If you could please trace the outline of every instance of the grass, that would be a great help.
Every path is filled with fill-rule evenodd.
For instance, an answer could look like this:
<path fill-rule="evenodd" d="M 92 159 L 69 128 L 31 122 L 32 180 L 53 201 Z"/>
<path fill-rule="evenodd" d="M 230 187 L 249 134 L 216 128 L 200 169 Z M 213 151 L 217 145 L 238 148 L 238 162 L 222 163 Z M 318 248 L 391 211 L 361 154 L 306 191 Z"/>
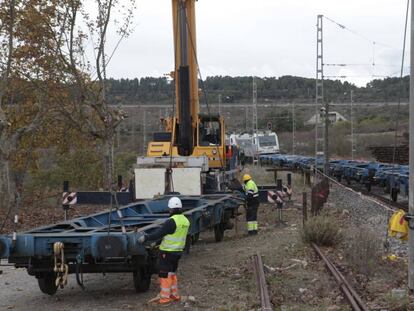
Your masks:
<path fill-rule="evenodd" d="M 314 243 L 321 246 L 333 246 L 341 241 L 342 235 L 337 222 L 334 218 L 328 215 L 319 215 L 311 218 L 307 221 L 301 232 L 301 236 L 302 240 L 306 243 Z"/>
<path fill-rule="evenodd" d="M 360 273 L 368 276 L 372 275 L 377 271 L 379 262 L 381 255 L 382 250 L 381 241 L 376 234 L 367 229 L 359 228 L 358 231 L 350 233 L 348 236 L 346 249 L 345 250 L 345 254 L 347 258 L 348 263 L 355 269 Z"/>

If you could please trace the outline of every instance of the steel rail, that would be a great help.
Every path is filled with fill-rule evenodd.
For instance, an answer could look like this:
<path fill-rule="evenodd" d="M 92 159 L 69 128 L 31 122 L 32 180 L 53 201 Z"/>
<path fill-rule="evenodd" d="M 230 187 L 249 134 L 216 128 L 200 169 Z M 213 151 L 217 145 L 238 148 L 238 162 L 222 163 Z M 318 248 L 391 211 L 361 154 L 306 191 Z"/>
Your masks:
<path fill-rule="evenodd" d="M 351 186 L 354 190 L 361 192 L 362 194 L 366 196 L 370 196 L 376 199 L 377 199 L 393 208 L 399 209 L 403 209 L 404 211 L 408 211 L 408 204 L 406 204 L 394 201 L 388 198 L 387 198 L 380 194 L 370 192 L 364 189 L 359 189 L 358 187 L 352 186 Z"/>
<path fill-rule="evenodd" d="M 406 212 L 408 210 L 408 206 L 402 203 L 398 202 L 396 202 L 383 196 L 379 194 L 373 193 L 367 190 L 360 187 L 358 187 L 354 184 L 355 185 L 348 184 L 350 185 L 346 185 L 343 183 L 338 181 L 331 176 L 326 175 L 319 171 L 318 172 L 318 173 L 326 177 L 334 183 L 342 187 L 359 195 L 362 195 L 370 199 L 374 202 L 382 206 L 390 211 L 395 211 L 395 209 L 402 209 Z"/>
<path fill-rule="evenodd" d="M 350 304 L 354 311 L 369 311 L 369 309 L 355 290 L 333 263 L 324 255 L 320 249 L 316 244 L 312 243 L 312 246 L 318 255 L 324 262 L 329 271 L 333 276 L 339 285 L 341 290 Z"/>
<path fill-rule="evenodd" d="M 379 201 L 385 204 L 394 210 L 397 209 L 401 209 L 405 211 L 408 211 L 408 204 L 394 201 L 388 198 L 383 195 L 370 191 L 366 190 L 362 185 L 352 184 L 347 185 L 341 182 L 342 183 L 336 182 L 343 186 L 352 189 L 352 190 L 361 194 L 367 197 L 370 197 Z"/>
<path fill-rule="evenodd" d="M 257 254 L 253 256 L 253 265 L 257 284 L 260 296 L 262 308 L 260 309 L 263 311 L 272 311 L 273 309 L 270 300 L 267 285 L 265 278 L 265 275 L 263 267 L 263 263 L 261 257 L 259 253 L 257 253 Z"/>

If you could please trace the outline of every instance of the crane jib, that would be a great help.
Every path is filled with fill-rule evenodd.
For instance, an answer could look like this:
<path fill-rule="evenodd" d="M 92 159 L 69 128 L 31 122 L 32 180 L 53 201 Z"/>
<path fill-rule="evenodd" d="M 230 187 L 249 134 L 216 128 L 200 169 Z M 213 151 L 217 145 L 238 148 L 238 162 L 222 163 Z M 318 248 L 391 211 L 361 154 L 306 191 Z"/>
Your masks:
<path fill-rule="evenodd" d="M 190 87 L 189 66 L 180 66 L 179 71 L 179 83 L 180 105 L 179 127 L 178 132 L 178 147 L 179 154 L 183 156 L 188 156 L 192 154 L 193 148 L 193 137 L 190 100 Z"/>

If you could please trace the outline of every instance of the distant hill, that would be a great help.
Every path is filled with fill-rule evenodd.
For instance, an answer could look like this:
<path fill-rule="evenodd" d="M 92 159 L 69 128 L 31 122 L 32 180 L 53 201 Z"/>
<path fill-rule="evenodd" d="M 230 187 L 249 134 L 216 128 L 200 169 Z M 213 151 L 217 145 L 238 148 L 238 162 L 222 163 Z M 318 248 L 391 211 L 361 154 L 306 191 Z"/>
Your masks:
<path fill-rule="evenodd" d="M 355 102 L 379 102 L 398 101 L 399 95 L 403 101 L 408 101 L 409 91 L 409 75 L 402 79 L 402 91 L 400 96 L 400 78 L 374 79 L 364 87 L 358 87 L 353 84 L 336 80 L 324 80 L 325 99 L 332 102 L 349 101 L 350 91 L 353 90 Z M 109 86 L 108 99 L 115 104 L 132 105 L 155 103 L 164 104 L 172 104 L 174 84 L 165 77 L 147 77 L 138 79 L 112 79 L 108 81 Z M 314 102 L 315 93 L 315 79 L 292 76 L 283 76 L 278 78 L 270 77 L 257 79 L 258 102 L 274 101 Z M 200 80 L 199 86 L 206 95 L 208 102 L 217 102 L 219 94 L 221 94 L 223 103 L 227 103 L 251 101 L 252 95 L 252 77 L 248 76 L 241 77 L 219 76 L 207 77 L 202 84 Z M 203 93 L 199 101 L 204 101 Z"/>

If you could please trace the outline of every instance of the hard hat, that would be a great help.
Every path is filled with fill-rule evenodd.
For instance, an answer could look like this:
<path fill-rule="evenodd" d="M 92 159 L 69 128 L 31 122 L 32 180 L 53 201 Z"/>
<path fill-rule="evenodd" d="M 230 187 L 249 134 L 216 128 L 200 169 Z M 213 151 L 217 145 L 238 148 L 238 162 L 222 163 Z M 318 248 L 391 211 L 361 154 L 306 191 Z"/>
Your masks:
<path fill-rule="evenodd" d="M 250 175 L 249 174 L 245 174 L 243 177 L 243 182 L 244 182 L 248 181 L 252 179 Z"/>
<path fill-rule="evenodd" d="M 168 202 L 168 207 L 171 209 L 181 209 L 182 207 L 182 203 L 180 199 L 181 198 L 176 197 L 172 197 Z"/>

